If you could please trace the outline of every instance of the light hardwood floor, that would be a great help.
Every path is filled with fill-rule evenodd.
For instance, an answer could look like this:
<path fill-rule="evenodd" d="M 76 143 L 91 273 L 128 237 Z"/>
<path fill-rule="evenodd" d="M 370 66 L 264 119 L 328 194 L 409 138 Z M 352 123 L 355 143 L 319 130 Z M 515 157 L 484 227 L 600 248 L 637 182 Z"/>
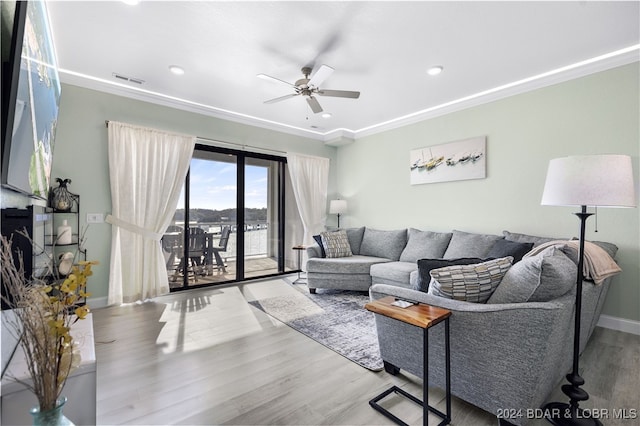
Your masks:
<path fill-rule="evenodd" d="M 291 275 L 286 279 L 272 279 L 209 289 L 190 290 L 158 298 L 154 302 L 93 310 L 97 360 L 97 420 L 100 425 L 131 424 L 158 425 L 178 424 L 299 425 L 379 425 L 392 423 L 368 405 L 368 401 L 394 383 L 421 398 L 421 381 L 409 375 L 392 376 L 384 372 L 370 372 L 250 306 L 247 301 L 268 295 L 281 295 L 294 290 L 290 283 L 297 275 Z M 586 389 L 593 397 L 582 406 L 589 408 L 638 410 L 640 406 L 638 375 L 640 371 L 640 337 L 607 329 L 597 328 L 581 360 Z M 496 425 L 496 417 L 453 397 L 453 425 Z M 382 403 L 411 424 L 422 424 L 421 408 L 401 398 L 391 396 Z M 444 392 L 434 389 L 429 392 L 429 402 L 444 412 Z M 609 418 L 603 422 L 607 425 L 638 425 L 640 419 L 623 421 Z M 550 399 L 566 401 L 558 386 Z M 547 425 L 544 420 L 533 420 L 532 425 Z"/>

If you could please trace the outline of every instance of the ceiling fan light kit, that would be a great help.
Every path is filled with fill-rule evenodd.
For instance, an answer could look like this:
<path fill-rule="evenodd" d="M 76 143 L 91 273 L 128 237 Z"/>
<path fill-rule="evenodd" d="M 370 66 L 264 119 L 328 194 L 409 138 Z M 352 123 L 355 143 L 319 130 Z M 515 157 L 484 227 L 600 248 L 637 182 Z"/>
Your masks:
<path fill-rule="evenodd" d="M 317 114 L 324 111 L 314 95 L 355 99 L 359 98 L 360 92 L 355 91 L 335 90 L 328 90 L 320 89 L 320 85 L 334 72 L 333 68 L 326 65 L 321 65 L 320 67 L 310 79 L 309 77 L 312 71 L 312 67 L 303 67 L 301 71 L 304 77 L 292 84 L 280 79 L 264 74 L 259 74 L 256 76 L 262 79 L 286 84 L 294 89 L 295 93 L 293 93 L 265 101 L 265 105 L 278 102 L 300 95 L 307 97 L 307 102 L 313 112 Z"/>

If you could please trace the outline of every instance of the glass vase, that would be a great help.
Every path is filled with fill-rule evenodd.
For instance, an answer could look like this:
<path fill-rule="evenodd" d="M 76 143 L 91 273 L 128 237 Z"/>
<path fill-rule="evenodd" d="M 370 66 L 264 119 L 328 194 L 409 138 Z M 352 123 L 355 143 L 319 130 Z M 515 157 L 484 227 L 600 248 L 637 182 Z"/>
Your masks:
<path fill-rule="evenodd" d="M 72 182 L 70 179 L 64 179 L 56 178 L 59 186 L 55 188 L 52 188 L 50 197 L 51 197 L 50 203 L 52 208 L 57 211 L 62 212 L 67 212 L 71 210 L 73 206 L 74 200 L 73 194 L 68 191 L 67 184 Z"/>
<path fill-rule="evenodd" d="M 39 407 L 35 407 L 30 410 L 30 412 L 34 426 L 73 426 L 74 424 L 64 416 L 63 411 L 64 406 L 67 401 L 67 397 L 61 397 L 54 408 L 49 410 L 41 411 Z"/>

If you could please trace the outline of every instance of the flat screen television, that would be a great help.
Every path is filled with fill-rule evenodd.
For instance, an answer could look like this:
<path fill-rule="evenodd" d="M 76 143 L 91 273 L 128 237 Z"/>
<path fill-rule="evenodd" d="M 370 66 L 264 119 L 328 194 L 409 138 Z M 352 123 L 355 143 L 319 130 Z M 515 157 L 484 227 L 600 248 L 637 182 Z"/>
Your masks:
<path fill-rule="evenodd" d="M 6 15 L 10 15 L 13 6 L 13 20 L 8 53 L 3 52 L 2 75 L 2 185 L 26 194 L 47 200 L 48 196 L 61 88 L 58 72 L 56 58 L 45 1 L 27 1 L 7 2 L 3 1 L 3 25 Z M 3 45 L 8 37 L 3 34 Z"/>

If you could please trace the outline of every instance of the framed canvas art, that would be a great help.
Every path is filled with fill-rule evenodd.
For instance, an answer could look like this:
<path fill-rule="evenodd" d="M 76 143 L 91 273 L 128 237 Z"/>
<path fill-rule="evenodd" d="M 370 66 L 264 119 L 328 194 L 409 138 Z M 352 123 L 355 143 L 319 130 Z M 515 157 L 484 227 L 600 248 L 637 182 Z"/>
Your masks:
<path fill-rule="evenodd" d="M 486 135 L 463 140 L 411 150 L 409 164 L 411 185 L 442 182 L 475 179 L 481 179 L 486 177 Z"/>

